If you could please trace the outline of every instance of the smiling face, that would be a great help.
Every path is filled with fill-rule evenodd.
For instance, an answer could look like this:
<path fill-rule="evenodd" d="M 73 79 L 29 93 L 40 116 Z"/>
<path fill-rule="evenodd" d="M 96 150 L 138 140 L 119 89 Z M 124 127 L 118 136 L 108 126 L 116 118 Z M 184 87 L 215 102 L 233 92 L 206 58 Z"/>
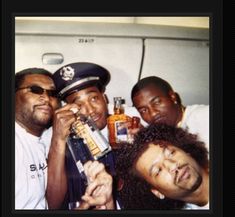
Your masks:
<path fill-rule="evenodd" d="M 144 121 L 146 121 L 148 124 L 153 123 L 162 123 L 167 124 L 172 126 L 176 126 L 179 121 L 181 117 L 180 106 L 180 104 L 176 104 L 175 102 L 177 102 L 175 93 L 172 91 L 168 93 L 166 93 L 159 88 L 153 85 L 154 84 L 149 84 L 151 85 L 145 87 L 137 92 L 133 98 L 133 103 L 134 105 L 137 109 Z"/>
<path fill-rule="evenodd" d="M 157 145 L 150 143 L 148 147 L 138 159 L 135 165 L 135 170 L 137 171 L 138 175 L 145 179 L 149 183 L 156 189 L 167 197 L 170 198 L 179 200 L 195 191 L 201 185 L 202 181 L 201 169 L 193 158 L 182 150 L 170 144 L 166 144 L 166 146 Z"/>
<path fill-rule="evenodd" d="M 44 129 L 48 125 L 51 120 L 54 110 L 59 107 L 59 103 L 57 98 L 52 96 L 48 96 L 48 95 L 44 90 L 44 93 L 40 94 L 33 93 L 30 88 L 24 88 L 33 85 L 39 86 L 44 89 L 50 90 L 54 90 L 55 86 L 53 80 L 49 77 L 45 75 L 39 74 L 30 74 L 25 76 L 25 77 L 19 88 L 25 89 L 20 89 L 16 91 L 15 96 L 15 108 L 16 120 L 29 130 L 34 128 L 38 128 Z"/>
<path fill-rule="evenodd" d="M 79 108 L 80 113 L 86 116 L 90 116 L 95 122 L 98 128 L 98 129 L 102 130 L 107 124 L 108 109 L 106 100 L 105 99 L 104 95 L 97 87 L 93 86 L 78 91 L 73 93 L 67 97 L 66 98 L 66 102 L 69 103 L 75 103 L 79 106 L 80 110 Z"/>

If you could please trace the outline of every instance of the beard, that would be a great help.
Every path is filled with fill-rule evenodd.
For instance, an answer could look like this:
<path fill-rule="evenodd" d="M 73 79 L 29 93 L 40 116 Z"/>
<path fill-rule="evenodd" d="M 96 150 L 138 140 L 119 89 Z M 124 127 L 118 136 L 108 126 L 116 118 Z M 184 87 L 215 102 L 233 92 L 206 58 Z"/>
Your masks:
<path fill-rule="evenodd" d="M 203 176 L 199 175 L 194 183 L 194 185 L 192 185 L 191 190 L 193 192 L 198 189 L 199 185 L 200 186 L 202 182 L 202 177 Z"/>
<path fill-rule="evenodd" d="M 51 122 L 52 118 L 52 114 L 50 113 L 51 114 L 46 114 L 39 112 L 38 112 L 34 110 L 31 121 L 33 121 L 31 122 L 35 124 L 35 125 L 47 128 L 47 127 Z"/>
<path fill-rule="evenodd" d="M 202 182 L 202 177 L 200 173 L 193 167 L 192 166 L 188 166 L 189 170 L 189 178 L 181 181 L 182 182 L 175 183 L 176 185 L 182 189 L 187 190 L 187 192 L 193 192 L 198 189 L 199 185 L 200 186 Z"/>
<path fill-rule="evenodd" d="M 48 116 L 49 117 L 35 117 L 32 119 L 32 123 L 35 125 L 40 126 L 44 128 L 48 128 L 51 124 L 52 118 Z"/>
<path fill-rule="evenodd" d="M 21 113 L 22 114 L 18 115 L 20 122 L 21 122 L 27 126 L 31 127 L 32 128 L 48 128 L 51 123 L 52 118 L 52 114 L 51 113 L 45 114 L 34 109 L 33 112 L 27 110 L 21 111 Z"/>

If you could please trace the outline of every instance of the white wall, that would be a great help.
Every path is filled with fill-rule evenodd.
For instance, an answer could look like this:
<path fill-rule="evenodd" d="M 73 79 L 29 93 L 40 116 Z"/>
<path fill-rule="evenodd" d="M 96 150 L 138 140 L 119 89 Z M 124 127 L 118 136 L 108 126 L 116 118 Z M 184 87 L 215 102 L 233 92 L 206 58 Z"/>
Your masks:
<path fill-rule="evenodd" d="M 22 69 L 30 67 L 43 67 L 53 72 L 61 66 L 72 62 L 83 61 L 92 61 L 105 67 L 111 72 L 111 81 L 107 88 L 107 92 L 110 102 L 116 96 L 123 96 L 126 100 L 127 104 L 131 106 L 130 92 L 133 85 L 137 82 L 139 77 L 143 78 L 150 75 L 154 75 L 162 77 L 170 82 L 175 90 L 181 95 L 182 100 L 185 105 L 197 103 L 209 104 L 209 29 L 205 28 L 186 27 L 178 26 L 153 25 L 122 23 L 113 23 L 65 21 L 40 20 L 26 19 L 16 19 L 15 28 L 16 33 L 15 42 L 15 68 L 16 72 Z M 144 22 L 144 18 L 131 18 L 128 22 L 136 22 L 140 19 Z M 43 57 L 52 58 L 52 62 L 45 63 Z M 58 58 L 58 63 L 51 63 Z M 145 23 L 151 18 L 146 18 Z M 127 21 L 125 17 L 121 20 Z"/>

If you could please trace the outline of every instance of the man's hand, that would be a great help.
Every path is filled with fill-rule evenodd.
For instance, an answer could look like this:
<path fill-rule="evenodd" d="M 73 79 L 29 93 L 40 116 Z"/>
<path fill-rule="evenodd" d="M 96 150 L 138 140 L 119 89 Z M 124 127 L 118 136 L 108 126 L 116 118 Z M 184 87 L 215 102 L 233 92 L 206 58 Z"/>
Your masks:
<path fill-rule="evenodd" d="M 53 117 L 53 137 L 55 137 L 58 139 L 56 140 L 66 141 L 67 138 L 70 133 L 71 124 L 76 121 L 75 110 L 78 110 L 78 106 L 75 104 L 66 104 L 66 105 L 56 110 Z"/>
<path fill-rule="evenodd" d="M 82 197 L 81 207 L 78 207 L 82 209 L 85 208 L 89 205 L 89 207 L 94 206 L 95 206 L 95 209 L 114 209 L 114 203 L 112 193 L 112 185 L 113 181 L 112 176 L 107 173 L 103 164 L 98 162 L 99 161 L 88 161 L 88 162 L 84 164 L 85 173 L 88 179 L 88 185 L 85 193 Z"/>

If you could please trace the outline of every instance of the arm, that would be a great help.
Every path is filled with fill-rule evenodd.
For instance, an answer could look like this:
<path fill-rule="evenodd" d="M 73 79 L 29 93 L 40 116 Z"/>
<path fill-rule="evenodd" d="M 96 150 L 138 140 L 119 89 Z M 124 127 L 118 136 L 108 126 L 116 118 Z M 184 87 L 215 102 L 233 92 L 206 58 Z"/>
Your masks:
<path fill-rule="evenodd" d="M 65 158 L 66 142 L 67 138 L 70 133 L 70 129 L 71 125 L 75 120 L 74 113 L 69 109 L 78 107 L 74 104 L 68 104 L 63 107 L 55 111 L 53 119 L 53 132 L 51 142 L 51 146 L 49 151 L 48 160 L 48 180 L 46 193 L 49 209 L 59 209 L 64 199 L 65 195 L 67 191 L 67 180 L 65 164 Z"/>

